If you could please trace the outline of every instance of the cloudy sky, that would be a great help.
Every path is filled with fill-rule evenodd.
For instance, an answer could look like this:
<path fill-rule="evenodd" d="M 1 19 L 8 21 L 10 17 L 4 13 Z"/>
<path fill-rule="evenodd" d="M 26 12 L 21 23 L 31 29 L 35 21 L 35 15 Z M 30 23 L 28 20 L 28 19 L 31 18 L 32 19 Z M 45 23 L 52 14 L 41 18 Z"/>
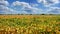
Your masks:
<path fill-rule="evenodd" d="M 42 13 L 47 14 L 60 14 L 60 0 L 0 0 L 0 14 L 44 14 Z"/>

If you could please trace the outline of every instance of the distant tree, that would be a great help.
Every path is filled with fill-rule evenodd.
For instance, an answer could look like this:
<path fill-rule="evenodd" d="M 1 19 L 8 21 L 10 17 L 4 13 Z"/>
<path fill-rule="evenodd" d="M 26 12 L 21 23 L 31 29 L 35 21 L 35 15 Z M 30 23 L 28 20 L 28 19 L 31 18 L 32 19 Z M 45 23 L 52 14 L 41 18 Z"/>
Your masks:
<path fill-rule="evenodd" d="M 40 15 L 44 15 L 46 14 L 42 14 Z"/>
<path fill-rule="evenodd" d="M 31 13 L 30 15 L 32 15 Z"/>
<path fill-rule="evenodd" d="M 20 15 L 19 13 L 18 15 Z"/>
<path fill-rule="evenodd" d="M 22 13 L 21 15 L 23 15 Z"/>
<path fill-rule="evenodd" d="M 54 14 L 50 14 L 48 15 L 52 15 Z"/>

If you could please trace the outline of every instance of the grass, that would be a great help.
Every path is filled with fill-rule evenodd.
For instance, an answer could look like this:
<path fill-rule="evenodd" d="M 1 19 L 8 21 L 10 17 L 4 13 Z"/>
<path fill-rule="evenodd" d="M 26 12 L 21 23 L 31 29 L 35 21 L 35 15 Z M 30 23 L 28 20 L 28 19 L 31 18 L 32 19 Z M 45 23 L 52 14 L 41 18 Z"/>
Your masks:
<path fill-rule="evenodd" d="M 13 34 L 11 33 L 16 34 L 60 34 L 60 16 L 58 15 L 0 15 L 0 34 Z"/>

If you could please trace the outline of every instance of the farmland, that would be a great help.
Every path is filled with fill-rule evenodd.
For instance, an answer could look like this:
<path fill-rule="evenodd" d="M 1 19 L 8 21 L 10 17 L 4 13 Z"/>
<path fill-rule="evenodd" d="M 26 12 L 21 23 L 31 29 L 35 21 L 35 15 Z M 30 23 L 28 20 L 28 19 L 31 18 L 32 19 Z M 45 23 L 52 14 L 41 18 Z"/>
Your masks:
<path fill-rule="evenodd" d="M 0 34 L 60 34 L 60 15 L 0 15 Z"/>

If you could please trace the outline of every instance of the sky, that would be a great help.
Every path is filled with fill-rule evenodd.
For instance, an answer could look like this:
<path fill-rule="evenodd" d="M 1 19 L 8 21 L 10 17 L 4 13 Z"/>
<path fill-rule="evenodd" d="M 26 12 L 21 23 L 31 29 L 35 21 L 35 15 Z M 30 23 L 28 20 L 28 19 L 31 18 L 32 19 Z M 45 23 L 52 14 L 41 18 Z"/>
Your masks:
<path fill-rule="evenodd" d="M 60 0 L 0 0 L 0 14 L 60 14 Z"/>

